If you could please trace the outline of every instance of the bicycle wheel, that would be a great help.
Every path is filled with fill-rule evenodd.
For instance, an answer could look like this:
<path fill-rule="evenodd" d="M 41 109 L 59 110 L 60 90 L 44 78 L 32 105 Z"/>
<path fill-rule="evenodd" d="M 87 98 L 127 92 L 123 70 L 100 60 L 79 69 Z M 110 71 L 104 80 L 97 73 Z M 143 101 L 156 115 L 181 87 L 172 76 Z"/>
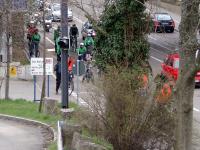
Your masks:
<path fill-rule="evenodd" d="M 40 54 L 39 49 L 36 53 L 35 57 L 40 57 Z"/>
<path fill-rule="evenodd" d="M 73 38 L 72 47 L 72 52 L 75 52 L 76 51 L 75 40 Z"/>
<path fill-rule="evenodd" d="M 74 90 L 74 83 L 72 79 L 69 83 L 68 91 L 69 97 L 71 95 Z"/>

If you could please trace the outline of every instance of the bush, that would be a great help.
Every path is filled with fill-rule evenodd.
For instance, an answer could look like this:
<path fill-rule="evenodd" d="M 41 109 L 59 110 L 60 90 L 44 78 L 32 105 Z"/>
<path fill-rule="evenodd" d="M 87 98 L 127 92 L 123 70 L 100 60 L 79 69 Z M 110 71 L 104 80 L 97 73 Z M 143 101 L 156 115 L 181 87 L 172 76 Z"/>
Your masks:
<path fill-rule="evenodd" d="M 129 150 L 136 149 L 136 150 L 155 149 L 153 148 L 163 149 L 159 146 L 162 146 L 164 142 L 167 145 L 163 148 L 168 149 L 172 145 L 173 129 L 174 124 L 172 114 L 165 105 L 159 105 L 149 96 L 154 94 L 149 92 L 147 96 L 142 96 L 140 92 L 138 92 L 141 86 L 141 82 L 138 78 L 144 70 L 126 70 L 112 67 L 106 72 L 105 76 L 103 92 L 106 99 L 105 112 L 105 116 L 107 123 L 105 124 L 106 130 L 106 136 L 113 145 L 115 150 Z"/>

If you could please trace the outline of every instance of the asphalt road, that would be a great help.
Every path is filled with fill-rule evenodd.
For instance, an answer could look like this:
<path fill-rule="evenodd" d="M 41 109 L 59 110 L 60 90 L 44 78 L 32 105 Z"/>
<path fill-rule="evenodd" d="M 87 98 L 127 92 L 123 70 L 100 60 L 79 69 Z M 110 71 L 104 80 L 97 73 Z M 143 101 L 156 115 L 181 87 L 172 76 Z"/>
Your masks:
<path fill-rule="evenodd" d="M 12 121 L 6 120 L 1 120 L 0 118 L 0 149 L 3 150 L 42 150 L 43 148 L 44 139 L 43 138 L 42 131 L 40 128 L 36 128 L 31 126 L 25 125 Z"/>

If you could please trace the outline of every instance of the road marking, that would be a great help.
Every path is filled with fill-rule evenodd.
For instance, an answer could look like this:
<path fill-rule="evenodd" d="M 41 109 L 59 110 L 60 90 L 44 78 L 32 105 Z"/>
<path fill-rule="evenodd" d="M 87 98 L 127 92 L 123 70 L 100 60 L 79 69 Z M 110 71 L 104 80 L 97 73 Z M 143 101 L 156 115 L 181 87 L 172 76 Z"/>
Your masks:
<path fill-rule="evenodd" d="M 161 53 L 162 54 L 167 55 L 165 52 L 161 51 L 158 50 L 152 47 L 149 48 L 152 50 L 157 51 L 157 53 Z"/>
<path fill-rule="evenodd" d="M 52 52 L 56 50 L 54 49 L 47 49 L 48 52 Z"/>
<path fill-rule="evenodd" d="M 80 103 L 83 105 L 87 105 L 87 103 L 81 98 L 77 99 L 79 100 L 79 104 Z M 77 93 L 73 92 L 72 91 L 72 96 L 75 97 L 77 97 Z"/>
<path fill-rule="evenodd" d="M 158 40 L 150 35 L 149 38 L 150 38 L 157 41 Z"/>
<path fill-rule="evenodd" d="M 55 45 L 54 42 L 47 37 L 46 36 L 46 40 L 48 40 L 51 44 Z"/>
<path fill-rule="evenodd" d="M 159 62 L 163 63 L 163 61 L 153 56 L 149 56 L 155 60 L 159 61 Z"/>
<path fill-rule="evenodd" d="M 196 108 L 193 108 L 194 111 L 200 112 L 200 110 Z"/>

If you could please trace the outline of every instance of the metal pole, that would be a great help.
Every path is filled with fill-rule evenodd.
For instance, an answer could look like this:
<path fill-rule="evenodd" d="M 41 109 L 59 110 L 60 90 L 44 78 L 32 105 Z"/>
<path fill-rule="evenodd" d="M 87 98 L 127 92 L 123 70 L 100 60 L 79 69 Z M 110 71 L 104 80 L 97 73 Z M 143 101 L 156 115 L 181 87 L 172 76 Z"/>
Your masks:
<path fill-rule="evenodd" d="M 33 76 L 34 80 L 34 103 L 36 100 L 36 75 Z"/>
<path fill-rule="evenodd" d="M 50 78 L 49 80 L 49 74 L 47 77 L 47 96 L 49 97 L 50 96 L 49 92 L 50 86 L 50 82 L 49 84 L 50 80 L 49 82 Z"/>
<path fill-rule="evenodd" d="M 6 44 L 7 60 L 6 76 L 5 91 L 5 99 L 9 99 L 9 92 L 10 76 L 9 72 L 10 66 L 10 25 L 9 27 L 10 21 L 10 10 L 9 12 L 10 7 L 9 9 L 10 4 L 10 0 L 6 1 L 6 2 L 4 1 L 5 6 L 6 4 L 6 16 L 5 14 L 6 20 L 6 24 L 4 24 L 6 27 L 6 41 L 7 39 Z"/>
<path fill-rule="evenodd" d="M 78 58 L 77 60 L 77 103 L 79 106 L 79 64 L 80 60 Z"/>
<path fill-rule="evenodd" d="M 61 89 L 62 89 L 61 98 L 62 104 L 62 108 L 68 108 L 68 82 L 69 78 L 68 71 L 68 50 L 61 50 L 61 80 L 62 84 Z M 68 37 L 68 0 L 61 0 L 61 36 L 64 37 Z"/>

